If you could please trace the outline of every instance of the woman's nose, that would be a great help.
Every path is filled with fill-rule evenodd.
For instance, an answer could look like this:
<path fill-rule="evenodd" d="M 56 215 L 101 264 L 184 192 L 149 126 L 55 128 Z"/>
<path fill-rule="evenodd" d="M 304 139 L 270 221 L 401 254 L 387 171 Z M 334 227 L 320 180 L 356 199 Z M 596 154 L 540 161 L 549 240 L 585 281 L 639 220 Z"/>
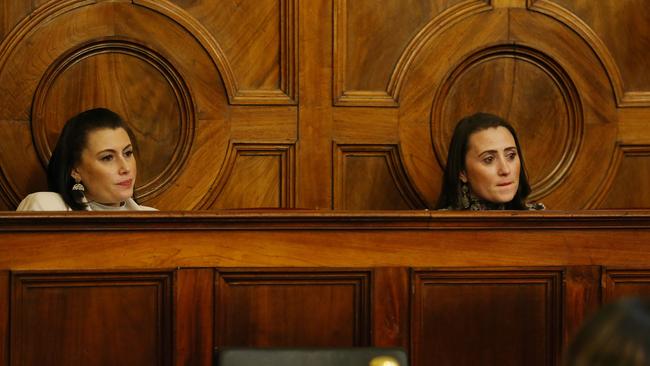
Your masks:
<path fill-rule="evenodd" d="M 125 174 L 130 172 L 130 166 L 128 161 L 125 160 L 127 159 L 121 158 L 118 159 L 119 169 L 119 173 L 121 174 Z"/>
<path fill-rule="evenodd" d="M 510 174 L 511 170 L 510 166 L 506 160 L 502 158 L 500 160 L 499 158 L 498 173 L 499 175 L 506 176 Z"/>

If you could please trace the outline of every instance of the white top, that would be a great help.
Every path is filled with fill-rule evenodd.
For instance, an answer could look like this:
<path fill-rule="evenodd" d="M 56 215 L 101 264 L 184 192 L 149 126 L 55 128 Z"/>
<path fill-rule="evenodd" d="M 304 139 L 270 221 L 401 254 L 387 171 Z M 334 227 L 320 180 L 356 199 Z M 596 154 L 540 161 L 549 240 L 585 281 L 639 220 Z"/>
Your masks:
<path fill-rule="evenodd" d="M 52 192 L 35 192 L 24 198 L 15 211 L 72 211 L 72 210 L 58 193 Z M 94 202 L 89 202 L 86 211 L 156 211 L 156 209 L 151 207 L 138 205 L 132 198 L 128 198 L 121 206 L 109 206 Z"/>

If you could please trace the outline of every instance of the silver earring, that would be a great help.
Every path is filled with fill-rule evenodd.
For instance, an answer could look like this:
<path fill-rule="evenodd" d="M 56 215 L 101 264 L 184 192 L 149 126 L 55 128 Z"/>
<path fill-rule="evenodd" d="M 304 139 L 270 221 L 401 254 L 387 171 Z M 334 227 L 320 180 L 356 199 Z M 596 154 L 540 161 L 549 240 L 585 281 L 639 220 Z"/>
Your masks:
<path fill-rule="evenodd" d="M 462 182 L 461 187 L 461 203 L 464 209 L 465 208 L 469 208 L 470 206 L 470 197 L 469 188 L 467 184 Z"/>
<path fill-rule="evenodd" d="M 83 192 L 85 191 L 85 187 L 79 182 L 78 182 L 74 184 L 72 188 L 72 191 L 78 191 Z"/>

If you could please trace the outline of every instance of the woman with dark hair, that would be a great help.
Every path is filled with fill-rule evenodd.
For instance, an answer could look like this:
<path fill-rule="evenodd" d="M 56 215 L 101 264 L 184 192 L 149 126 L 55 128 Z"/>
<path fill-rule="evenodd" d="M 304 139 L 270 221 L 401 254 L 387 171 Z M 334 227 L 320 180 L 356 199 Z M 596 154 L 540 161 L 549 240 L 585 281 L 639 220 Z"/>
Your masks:
<path fill-rule="evenodd" d="M 149 207 L 139 205 L 132 199 L 136 177 L 135 140 L 130 129 L 118 114 L 104 108 L 96 108 L 81 113 L 67 121 L 60 135 L 47 168 L 48 192 L 38 192 L 28 195 L 18 206 L 17 211 L 64 211 L 77 210 L 100 211 L 123 210 L 156 210 Z"/>
<path fill-rule="evenodd" d="M 633 298 L 624 298 L 606 305 L 593 317 L 584 324 L 573 340 L 564 357 L 564 366 L 650 366 L 650 304 L 647 299 Z"/>
<path fill-rule="evenodd" d="M 541 203 L 530 204 L 525 201 L 531 190 L 526 174 L 522 152 L 514 128 L 500 117 L 486 113 L 477 113 L 460 120 L 456 126 L 450 144 L 441 192 L 436 207 L 440 209 L 457 210 L 534 210 L 545 209 Z"/>

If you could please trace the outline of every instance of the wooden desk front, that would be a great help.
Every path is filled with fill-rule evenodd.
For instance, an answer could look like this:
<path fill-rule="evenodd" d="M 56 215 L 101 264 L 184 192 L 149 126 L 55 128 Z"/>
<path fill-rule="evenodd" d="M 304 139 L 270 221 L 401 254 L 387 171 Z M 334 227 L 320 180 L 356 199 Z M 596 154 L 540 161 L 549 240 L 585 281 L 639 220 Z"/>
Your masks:
<path fill-rule="evenodd" d="M 409 351 L 412 365 L 553 365 L 584 318 L 605 302 L 626 295 L 650 295 L 650 211 L 545 212 L 541 213 L 488 212 L 480 214 L 424 211 L 412 212 L 235 211 L 231 212 L 168 212 L 115 214 L 91 213 L 3 213 L 0 217 L 0 295 L 0 365 L 118 364 L 123 365 L 211 365 L 214 346 L 403 346 Z"/>

